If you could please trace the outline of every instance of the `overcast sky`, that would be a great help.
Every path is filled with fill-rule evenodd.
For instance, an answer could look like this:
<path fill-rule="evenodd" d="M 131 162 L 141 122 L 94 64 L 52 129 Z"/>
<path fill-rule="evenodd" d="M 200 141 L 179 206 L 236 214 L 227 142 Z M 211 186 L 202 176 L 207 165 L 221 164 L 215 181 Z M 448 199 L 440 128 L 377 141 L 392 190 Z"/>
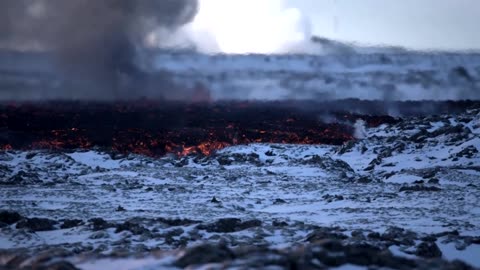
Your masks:
<path fill-rule="evenodd" d="M 303 14 L 310 19 L 313 34 L 330 38 L 369 44 L 378 44 L 397 45 L 419 49 L 452 49 L 456 50 L 471 49 L 480 49 L 480 0 L 286 0 L 290 6 L 299 8 Z"/>

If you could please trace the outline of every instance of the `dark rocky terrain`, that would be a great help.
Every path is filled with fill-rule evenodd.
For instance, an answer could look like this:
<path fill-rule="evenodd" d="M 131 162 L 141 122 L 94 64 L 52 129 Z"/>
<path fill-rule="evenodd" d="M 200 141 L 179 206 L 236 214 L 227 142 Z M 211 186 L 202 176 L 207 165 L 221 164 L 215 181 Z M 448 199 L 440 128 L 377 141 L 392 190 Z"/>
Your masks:
<path fill-rule="evenodd" d="M 252 144 L 228 147 L 208 156 L 193 155 L 180 158 L 173 156 L 154 158 L 138 155 L 122 155 L 100 149 L 82 150 L 59 150 L 3 151 L 0 155 L 0 269 L 174 269 L 178 268 L 207 269 L 470 269 L 480 266 L 480 202 L 480 110 L 471 108 L 460 113 L 434 116 L 405 117 L 399 122 L 362 130 L 364 137 L 339 146 L 319 145 Z"/>

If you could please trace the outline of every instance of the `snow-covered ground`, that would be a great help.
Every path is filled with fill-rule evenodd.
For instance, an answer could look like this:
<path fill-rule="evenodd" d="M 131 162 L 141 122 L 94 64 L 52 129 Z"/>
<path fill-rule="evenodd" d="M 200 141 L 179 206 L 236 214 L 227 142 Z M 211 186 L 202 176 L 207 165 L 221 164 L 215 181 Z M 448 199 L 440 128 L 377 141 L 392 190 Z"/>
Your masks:
<path fill-rule="evenodd" d="M 195 87 L 199 82 L 209 89 L 213 99 L 331 99 L 354 98 L 373 100 L 441 100 L 476 99 L 480 98 L 480 54 L 466 53 L 426 53 L 405 51 L 397 54 L 375 53 L 367 54 L 355 53 L 324 55 L 209 55 L 193 53 L 160 53 L 155 56 L 153 66 L 157 69 L 168 71 L 175 82 L 186 87 Z"/>
<path fill-rule="evenodd" d="M 360 52 L 317 54 L 245 55 L 232 55 L 224 54 L 212 55 L 193 52 L 175 52 L 155 51 L 140 57 L 142 69 L 151 74 L 149 82 L 140 87 L 135 86 L 135 91 L 115 92 L 118 98 L 164 98 L 189 100 L 200 93 L 213 100 L 251 100 L 306 99 L 320 100 L 354 98 L 373 100 L 443 100 L 480 99 L 480 53 L 421 52 L 379 50 L 368 53 Z M 111 92 L 102 93 L 83 86 L 77 91 L 63 91 L 70 88 L 60 75 L 50 57 L 44 54 L 0 53 L 0 84 L 3 90 L 0 94 L 0 100 L 83 98 L 112 98 Z"/>
<path fill-rule="evenodd" d="M 10 221 L 2 216 L 0 240 L 0 265 L 13 256 L 8 252 L 51 252 L 52 248 L 62 249 L 63 255 L 50 255 L 61 257 L 83 269 L 153 269 L 157 267 L 182 267 L 186 255 L 196 246 L 205 242 L 221 244 L 231 248 L 250 246 L 271 248 L 269 256 L 308 242 L 306 250 L 314 250 L 317 240 L 339 238 L 344 245 L 368 244 L 389 251 L 390 256 L 412 260 L 434 256 L 439 264 L 457 259 L 480 268 L 480 153 L 480 110 L 471 110 L 463 114 L 406 118 L 397 124 L 366 129 L 366 138 L 348 143 L 342 146 L 308 145 L 257 144 L 228 147 L 208 157 L 190 156 L 182 158 L 168 157 L 157 159 L 141 156 L 120 156 L 99 150 L 68 152 L 34 151 L 8 151 L 0 153 L 0 210 L 16 211 L 20 216 Z M 366 265 L 347 259 L 354 255 L 345 250 L 348 255 L 342 267 L 356 269 L 354 265 Z M 241 252 L 236 250 L 236 259 L 229 266 L 242 265 Z M 19 265 L 30 265 L 33 259 L 25 259 Z M 418 261 L 418 267 L 433 261 Z"/>

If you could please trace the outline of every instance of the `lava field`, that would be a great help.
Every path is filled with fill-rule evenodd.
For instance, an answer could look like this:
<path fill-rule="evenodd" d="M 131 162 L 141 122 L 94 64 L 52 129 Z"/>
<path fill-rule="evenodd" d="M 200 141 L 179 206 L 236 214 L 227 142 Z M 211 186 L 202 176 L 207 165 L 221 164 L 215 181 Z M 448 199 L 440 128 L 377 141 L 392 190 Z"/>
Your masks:
<path fill-rule="evenodd" d="M 8 106 L 3 108 L 2 119 L 12 126 L 3 127 L 2 134 L 10 134 L 9 141 L 22 142 L 21 135 L 40 140 L 53 129 L 77 127 L 88 130 L 88 135 L 97 140 L 89 149 L 16 149 L 0 151 L 0 269 L 128 269 L 135 270 L 160 269 L 478 269 L 480 265 L 480 202 L 480 104 L 466 102 L 433 104 L 428 103 L 399 106 L 401 118 L 384 117 L 384 112 L 366 111 L 345 101 L 344 106 L 357 115 L 340 112 L 341 103 L 326 103 L 321 106 L 292 106 L 288 103 L 200 104 L 172 104 L 168 107 L 155 103 L 105 105 L 98 104 L 64 103 Z M 130 153 L 117 155 L 106 147 L 96 147 L 102 138 L 111 143 L 110 135 L 133 125 L 146 134 L 171 134 L 185 127 L 225 131 L 229 123 L 267 132 L 244 133 L 253 138 L 276 139 L 267 134 L 274 131 L 291 132 L 304 139 L 308 130 L 337 127 L 351 139 L 352 120 L 365 119 L 364 137 L 341 144 L 296 144 L 254 143 L 225 147 L 205 156 L 200 154 L 151 156 Z M 417 116 L 407 115 L 429 107 L 436 110 Z M 124 133 L 127 139 L 137 133 Z M 18 148 L 32 145 L 12 144 Z M 79 139 L 72 130 L 71 139 Z M 285 121 L 295 115 L 295 122 Z M 188 138 L 191 145 L 199 142 Z M 158 118 L 149 118 L 149 112 Z"/>
<path fill-rule="evenodd" d="M 145 101 L 111 103 L 87 102 L 57 102 L 6 104 L 0 105 L 0 149 L 8 150 L 13 149 L 23 150 L 36 149 L 88 149 L 96 147 L 122 153 L 133 153 L 151 156 L 160 156 L 170 153 L 182 156 L 193 153 L 207 155 L 216 150 L 232 145 L 255 143 L 320 144 L 339 145 L 353 139 L 353 123 L 358 119 L 364 120 L 370 128 L 383 124 L 394 124 L 400 119 L 388 116 L 389 111 L 395 109 L 401 115 L 416 115 L 424 113 L 422 102 L 402 102 L 392 103 L 352 100 L 321 102 L 284 101 L 280 102 L 229 102 L 207 103 L 186 103 L 143 100 Z M 462 102 L 438 102 L 428 104 L 428 114 L 433 110 L 442 113 L 454 113 L 477 103 L 470 101 Z"/>

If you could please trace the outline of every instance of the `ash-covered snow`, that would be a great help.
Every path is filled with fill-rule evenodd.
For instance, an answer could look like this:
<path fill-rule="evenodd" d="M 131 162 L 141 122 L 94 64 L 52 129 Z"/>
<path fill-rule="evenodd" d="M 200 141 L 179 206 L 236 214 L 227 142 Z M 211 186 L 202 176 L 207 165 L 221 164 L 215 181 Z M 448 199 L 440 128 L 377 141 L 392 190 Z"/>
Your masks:
<path fill-rule="evenodd" d="M 365 139 L 352 141 L 342 146 L 263 144 L 242 145 L 225 148 L 208 157 L 197 156 L 152 158 L 133 155 L 124 156 L 99 150 L 69 152 L 53 151 L 5 151 L 0 153 L 0 211 L 11 211 L 0 213 L 0 264 L 10 269 L 56 262 L 61 258 L 82 269 L 132 269 L 181 268 L 191 264 L 203 265 L 205 269 L 253 267 L 258 268 L 284 269 L 288 262 L 317 269 L 328 266 L 349 269 L 376 265 L 380 267 L 433 269 L 464 266 L 459 260 L 479 268 L 478 252 L 480 245 L 480 110 L 471 110 L 456 116 L 449 115 L 405 118 L 397 124 L 365 129 Z M 378 259 L 372 262 L 359 259 L 370 256 Z M 200 259 L 197 254 L 203 254 L 208 260 Z M 339 257 L 332 263 L 333 254 Z"/>

